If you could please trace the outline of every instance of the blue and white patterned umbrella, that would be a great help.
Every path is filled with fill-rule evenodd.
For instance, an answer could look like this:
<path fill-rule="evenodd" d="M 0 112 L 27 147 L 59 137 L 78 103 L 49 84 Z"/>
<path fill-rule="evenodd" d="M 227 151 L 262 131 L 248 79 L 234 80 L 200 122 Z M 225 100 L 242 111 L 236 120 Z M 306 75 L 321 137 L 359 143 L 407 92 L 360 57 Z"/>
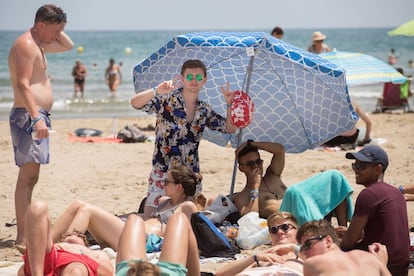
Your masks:
<path fill-rule="evenodd" d="M 406 81 L 406 77 L 401 74 L 393 67 L 387 64 L 381 60 L 369 55 L 355 52 L 331 51 L 333 52 L 322 53 L 318 55 L 332 63 L 345 70 L 346 79 L 348 86 L 361 85 L 367 84 L 388 82 L 399 83 L 403 83 Z"/>
<path fill-rule="evenodd" d="M 208 80 L 200 94 L 199 98 L 211 104 L 218 113 L 226 116 L 226 104 L 219 87 L 229 82 L 232 90 L 242 90 L 248 93 L 256 106 L 251 124 L 238 133 L 231 135 L 227 135 L 207 129 L 202 137 L 219 145 L 226 146 L 230 141 L 234 148 L 241 142 L 250 139 L 258 141 L 269 141 L 283 144 L 287 152 L 297 153 L 314 148 L 333 137 L 352 128 L 358 118 L 351 105 L 343 70 L 323 59 L 262 32 L 244 33 L 236 32 L 202 32 L 178 35 L 157 51 L 134 67 L 133 72 L 134 86 L 137 93 L 157 85 L 162 81 L 171 79 L 180 74 L 182 64 L 189 59 L 200 59 L 206 64 Z"/>

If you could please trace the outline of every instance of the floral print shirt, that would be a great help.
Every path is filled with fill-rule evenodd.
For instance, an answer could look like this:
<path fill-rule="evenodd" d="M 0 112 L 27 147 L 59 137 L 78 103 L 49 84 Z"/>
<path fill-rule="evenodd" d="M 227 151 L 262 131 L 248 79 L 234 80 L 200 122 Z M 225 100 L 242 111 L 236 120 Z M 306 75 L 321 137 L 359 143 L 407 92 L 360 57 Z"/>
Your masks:
<path fill-rule="evenodd" d="M 155 96 L 152 100 L 139 109 L 149 113 L 156 112 L 155 142 L 155 146 L 152 163 L 154 170 L 159 170 L 166 172 L 170 167 L 181 164 L 191 167 L 195 173 L 200 173 L 198 149 L 205 127 L 225 133 L 228 133 L 226 126 L 226 118 L 214 112 L 212 106 L 203 101 L 197 100 L 195 115 L 192 122 L 186 121 L 186 109 L 184 100 L 182 96 L 182 87 L 168 94 Z"/>

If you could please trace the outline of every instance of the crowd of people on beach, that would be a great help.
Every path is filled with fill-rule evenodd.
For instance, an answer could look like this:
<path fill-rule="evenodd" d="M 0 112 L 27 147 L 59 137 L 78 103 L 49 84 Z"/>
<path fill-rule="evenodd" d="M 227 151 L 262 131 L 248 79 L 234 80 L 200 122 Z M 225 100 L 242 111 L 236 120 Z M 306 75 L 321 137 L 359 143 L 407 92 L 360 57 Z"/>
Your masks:
<path fill-rule="evenodd" d="M 41 165 L 49 163 L 49 149 L 50 111 L 53 101 L 51 84 L 47 72 L 46 54 L 72 50 L 74 43 L 64 31 L 67 18 L 63 10 L 53 5 L 44 5 L 37 10 L 33 27 L 18 38 L 10 49 L 9 66 L 14 95 L 14 105 L 10 115 L 11 132 L 16 164 L 19 168 L 15 194 L 15 204 L 17 227 L 16 248 L 23 253 L 24 263 L 18 275 L 136 275 L 200 275 L 200 259 L 197 240 L 191 223 L 192 215 L 207 209 L 215 199 L 203 200 L 202 181 L 198 149 L 201 139 L 206 128 L 229 134 L 239 130 L 231 116 L 234 95 L 228 83 L 220 87 L 226 106 L 226 117 L 214 111 L 211 105 L 199 99 L 199 94 L 207 80 L 207 68 L 201 60 L 191 59 L 184 62 L 178 79 L 164 81 L 154 87 L 134 95 L 130 101 L 131 106 L 145 112 L 154 113 L 156 117 L 154 152 L 148 179 L 148 192 L 141 209 L 134 213 L 118 216 L 85 202 L 74 201 L 55 222 L 51 223 L 47 202 L 32 201 L 32 194 L 39 177 Z M 357 196 L 355 206 L 351 201 L 352 188 L 343 174 L 336 170 L 325 171 L 287 187 L 282 179 L 285 162 L 285 150 L 283 144 L 249 140 L 240 144 L 235 152 L 239 169 L 245 176 L 245 185 L 242 190 L 227 196 L 236 207 L 236 219 L 254 211 L 267 221 L 271 244 L 266 250 L 226 264 L 217 268 L 217 275 L 250 275 L 257 273 L 288 271 L 293 275 L 408 275 L 410 243 L 406 200 L 414 200 L 414 185 L 402 185 L 397 189 L 383 180 L 389 162 L 387 153 L 376 145 L 364 145 L 370 142 L 371 123 L 361 111 L 360 115 L 366 124 L 366 132 L 361 151 L 346 153 L 345 158 L 353 160 L 352 167 L 356 183 L 365 187 Z M 109 88 L 114 95 L 121 80 L 121 68 L 111 59 L 104 75 Z M 83 96 L 87 70 L 79 59 L 73 69 L 75 95 L 80 92 Z M 331 50 L 323 42 L 327 36 L 320 32 L 314 32 L 308 51 L 315 53 Z M 90 236 L 98 245 L 110 247 L 117 252 L 115 268 L 106 251 L 89 248 Z M 355 144 L 358 128 L 344 135 L 339 139 Z M 155 264 L 147 260 L 147 252 L 160 251 L 159 259 Z M 261 152 L 271 153 L 270 165 L 265 170 Z M 280 27 L 275 27 L 271 34 L 281 40 L 284 33 Z M 333 216 L 338 220 L 334 228 L 332 220 Z"/>

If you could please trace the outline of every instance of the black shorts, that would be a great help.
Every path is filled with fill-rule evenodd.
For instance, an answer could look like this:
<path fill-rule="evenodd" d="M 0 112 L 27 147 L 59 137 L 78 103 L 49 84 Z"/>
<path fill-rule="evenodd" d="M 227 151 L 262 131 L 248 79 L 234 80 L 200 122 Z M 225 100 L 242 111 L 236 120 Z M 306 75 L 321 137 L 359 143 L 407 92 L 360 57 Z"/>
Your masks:
<path fill-rule="evenodd" d="M 84 78 L 75 78 L 74 81 L 74 83 L 78 84 L 79 85 L 80 85 L 84 84 L 85 80 Z"/>

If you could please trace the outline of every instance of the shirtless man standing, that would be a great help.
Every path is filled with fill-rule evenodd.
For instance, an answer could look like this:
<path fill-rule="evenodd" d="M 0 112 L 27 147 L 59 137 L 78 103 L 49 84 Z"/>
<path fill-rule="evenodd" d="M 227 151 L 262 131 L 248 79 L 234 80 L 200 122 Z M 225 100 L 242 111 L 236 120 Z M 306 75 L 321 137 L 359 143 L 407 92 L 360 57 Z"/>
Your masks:
<path fill-rule="evenodd" d="M 73 67 L 72 71 L 72 75 L 74 78 L 74 97 L 76 98 L 79 91 L 82 99 L 84 97 L 85 77 L 87 76 L 87 72 L 86 68 L 82 63 L 80 60 L 76 60 L 75 66 Z"/>
<path fill-rule="evenodd" d="M 10 49 L 8 61 L 11 81 L 14 93 L 14 104 L 10 114 L 10 124 L 12 140 L 15 156 L 15 161 L 19 169 L 15 192 L 15 202 L 17 230 L 16 246 L 24 246 L 25 242 L 24 233 L 25 229 L 24 222 L 25 213 L 31 201 L 33 189 L 38 180 L 40 168 L 40 164 L 47 164 L 49 160 L 49 130 L 50 126 L 49 112 L 53 103 L 51 83 L 47 71 L 46 53 L 53 53 L 67 51 L 73 49 L 73 41 L 63 32 L 66 22 L 66 14 L 59 8 L 53 5 L 44 5 L 37 10 L 33 27 L 18 37 Z"/>
<path fill-rule="evenodd" d="M 246 184 L 242 191 L 233 195 L 233 200 L 240 213 L 242 216 L 249 212 L 259 212 L 261 217 L 266 218 L 274 212 L 278 212 L 285 192 L 287 188 L 281 179 L 281 175 L 284 168 L 285 160 L 285 153 L 283 145 L 277 143 L 265 142 L 255 142 L 250 140 L 240 145 L 236 152 L 239 165 L 239 170 L 245 174 L 246 178 Z M 273 154 L 271 162 L 264 174 L 263 161 L 260 156 L 259 150 L 263 150 Z"/>

